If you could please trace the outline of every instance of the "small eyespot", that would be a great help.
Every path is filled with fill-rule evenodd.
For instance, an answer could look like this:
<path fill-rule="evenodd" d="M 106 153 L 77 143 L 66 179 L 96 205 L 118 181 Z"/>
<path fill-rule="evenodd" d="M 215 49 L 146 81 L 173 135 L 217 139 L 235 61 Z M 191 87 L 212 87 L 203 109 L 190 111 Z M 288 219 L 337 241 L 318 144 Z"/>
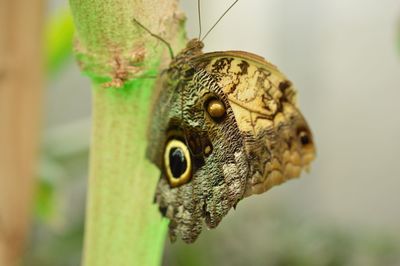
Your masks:
<path fill-rule="evenodd" d="M 212 150 L 211 146 L 206 146 L 204 149 L 204 154 L 207 156 L 211 154 Z"/>
<path fill-rule="evenodd" d="M 224 104 L 217 98 L 212 98 L 205 102 L 205 108 L 207 112 L 213 120 L 217 122 L 221 121 L 226 114 L 226 109 Z"/>
<path fill-rule="evenodd" d="M 191 178 L 191 170 L 192 166 L 190 154 L 188 148 L 185 143 L 179 140 L 171 139 L 167 144 L 164 151 L 164 164 L 166 175 L 171 187 L 175 187 L 187 183 Z"/>
<path fill-rule="evenodd" d="M 300 131 L 299 134 L 300 141 L 303 146 L 305 146 L 311 143 L 311 141 L 309 135 L 306 131 Z"/>

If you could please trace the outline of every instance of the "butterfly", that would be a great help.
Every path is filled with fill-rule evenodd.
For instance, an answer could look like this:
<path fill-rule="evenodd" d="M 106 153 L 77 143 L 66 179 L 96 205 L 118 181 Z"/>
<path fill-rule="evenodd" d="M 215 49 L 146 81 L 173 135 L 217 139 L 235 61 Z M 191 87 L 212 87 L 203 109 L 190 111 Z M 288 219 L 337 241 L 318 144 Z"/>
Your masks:
<path fill-rule="evenodd" d="M 291 82 L 273 65 L 258 55 L 242 51 L 202 52 L 203 42 L 199 39 L 192 39 L 183 50 L 174 57 L 169 66 L 160 76 L 160 85 L 151 117 L 147 151 L 147 157 L 162 171 L 155 193 L 155 200 L 162 215 L 170 220 L 169 227 L 169 235 L 172 242 L 179 238 L 188 243 L 194 242 L 201 232 L 204 222 L 208 228 L 215 228 L 231 208 L 235 208 L 239 201 L 248 196 L 265 192 L 272 187 L 292 178 L 298 177 L 303 169 L 307 169 L 315 157 L 315 148 L 311 131 L 296 103 L 296 93 Z"/>

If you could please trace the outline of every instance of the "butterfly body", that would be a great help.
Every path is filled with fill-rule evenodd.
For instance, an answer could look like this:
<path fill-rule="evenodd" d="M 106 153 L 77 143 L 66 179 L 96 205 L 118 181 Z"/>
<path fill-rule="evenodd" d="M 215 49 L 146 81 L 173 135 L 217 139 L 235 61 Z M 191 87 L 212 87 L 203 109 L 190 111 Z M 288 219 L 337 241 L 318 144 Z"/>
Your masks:
<path fill-rule="evenodd" d="M 203 43 L 196 39 L 192 39 L 186 48 L 173 59 L 168 69 L 162 73 L 160 86 L 153 113 L 149 135 L 148 158 L 160 168 L 161 175 L 156 191 L 155 199 L 163 215 L 170 219 L 170 237 L 173 241 L 178 236 L 188 243 L 193 242 L 201 232 L 204 221 L 209 228 L 216 227 L 227 212 L 246 196 L 261 193 L 286 180 L 297 176 L 314 159 L 315 151 L 310 130 L 295 103 L 295 93 L 290 82 L 274 66 L 258 56 L 249 53 L 237 51 L 202 53 Z"/>

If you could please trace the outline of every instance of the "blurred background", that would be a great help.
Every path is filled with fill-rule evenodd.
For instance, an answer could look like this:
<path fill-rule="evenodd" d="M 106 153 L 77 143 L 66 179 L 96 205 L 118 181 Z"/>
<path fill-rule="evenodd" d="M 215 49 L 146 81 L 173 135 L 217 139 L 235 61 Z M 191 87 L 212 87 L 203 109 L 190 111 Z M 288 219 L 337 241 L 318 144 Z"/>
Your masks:
<path fill-rule="evenodd" d="M 400 155 L 400 2 L 396 0 L 339 0 L 331 1 L 309 0 L 296 1 L 282 0 L 241 0 L 228 14 L 205 40 L 205 51 L 226 50 L 242 50 L 259 54 L 274 64 L 293 81 L 298 90 L 301 109 L 313 131 L 319 155 L 309 174 L 303 174 L 301 179 L 291 181 L 264 194 L 244 199 L 235 211 L 231 211 L 217 229 L 204 232 L 195 244 L 187 245 L 180 242 L 171 245 L 167 239 L 163 265 L 400 265 L 400 172 L 397 165 Z M 90 130 L 91 98 L 88 79 L 82 76 L 71 54 L 66 52 L 60 58 L 60 64 L 55 72 L 49 71 L 45 95 L 40 167 L 40 187 L 37 194 L 33 229 L 24 265 L 79 265 L 81 258 Z M 64 22 L 65 51 L 71 48 L 72 25 L 67 13 L 68 2 L 60 0 L 48 0 L 47 27 Z M 202 0 L 203 33 L 209 28 L 233 1 Z M 181 0 L 181 7 L 188 17 L 187 24 L 188 38 L 198 37 L 197 0 Z"/>

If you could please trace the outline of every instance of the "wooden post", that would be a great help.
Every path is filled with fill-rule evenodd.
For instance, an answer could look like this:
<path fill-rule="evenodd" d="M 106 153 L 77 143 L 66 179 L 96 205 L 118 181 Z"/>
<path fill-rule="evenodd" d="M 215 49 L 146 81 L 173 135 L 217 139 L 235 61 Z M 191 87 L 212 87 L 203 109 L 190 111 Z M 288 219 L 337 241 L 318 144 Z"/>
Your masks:
<path fill-rule="evenodd" d="M 42 67 L 42 34 L 45 2 L 41 0 L 0 0 L 0 265 L 10 266 L 19 264 L 24 249 L 30 222 L 31 207 L 36 173 L 37 150 L 38 144 L 38 135 L 41 118 L 40 112 L 43 92 Z"/>

